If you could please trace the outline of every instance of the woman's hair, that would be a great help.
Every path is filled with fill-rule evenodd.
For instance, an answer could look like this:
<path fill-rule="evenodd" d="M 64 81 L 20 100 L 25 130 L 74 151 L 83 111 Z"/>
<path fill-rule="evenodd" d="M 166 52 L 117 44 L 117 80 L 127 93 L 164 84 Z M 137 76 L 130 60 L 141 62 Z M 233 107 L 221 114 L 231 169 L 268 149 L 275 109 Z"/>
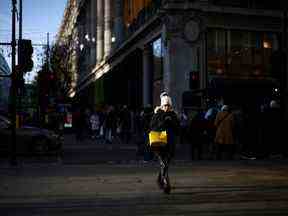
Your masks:
<path fill-rule="evenodd" d="M 163 96 L 161 98 L 161 106 L 168 105 L 172 107 L 172 102 L 171 97 L 170 97 L 167 95 Z"/>

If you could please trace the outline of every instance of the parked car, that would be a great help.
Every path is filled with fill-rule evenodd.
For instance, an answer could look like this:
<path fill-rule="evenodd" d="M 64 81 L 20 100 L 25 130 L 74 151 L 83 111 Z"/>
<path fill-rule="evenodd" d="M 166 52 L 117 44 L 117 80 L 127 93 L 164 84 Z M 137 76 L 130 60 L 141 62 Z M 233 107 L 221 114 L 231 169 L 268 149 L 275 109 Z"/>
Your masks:
<path fill-rule="evenodd" d="M 16 128 L 16 154 L 38 154 L 57 153 L 61 153 L 63 140 L 62 136 L 58 134 L 53 131 L 42 128 L 23 125 L 21 128 Z M 0 115 L 0 154 L 5 155 L 8 153 L 11 145 L 12 135 L 12 124 L 9 118 Z"/>

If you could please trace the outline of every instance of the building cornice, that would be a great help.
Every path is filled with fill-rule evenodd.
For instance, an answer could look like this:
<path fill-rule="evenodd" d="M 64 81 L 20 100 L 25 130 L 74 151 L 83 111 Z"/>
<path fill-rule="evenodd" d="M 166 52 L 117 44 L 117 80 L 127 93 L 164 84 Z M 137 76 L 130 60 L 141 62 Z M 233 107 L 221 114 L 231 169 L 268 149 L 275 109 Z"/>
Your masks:
<path fill-rule="evenodd" d="M 282 17 L 282 13 L 285 11 L 278 10 L 258 9 L 248 8 L 244 8 L 224 6 L 219 6 L 207 3 L 204 4 L 202 1 L 192 1 L 194 2 L 184 0 L 180 0 L 176 1 L 167 0 L 165 1 L 164 1 L 162 9 L 166 11 L 175 11 L 196 10 L 204 12 L 211 12 L 225 14 L 237 14 L 259 16 L 278 17 Z"/>

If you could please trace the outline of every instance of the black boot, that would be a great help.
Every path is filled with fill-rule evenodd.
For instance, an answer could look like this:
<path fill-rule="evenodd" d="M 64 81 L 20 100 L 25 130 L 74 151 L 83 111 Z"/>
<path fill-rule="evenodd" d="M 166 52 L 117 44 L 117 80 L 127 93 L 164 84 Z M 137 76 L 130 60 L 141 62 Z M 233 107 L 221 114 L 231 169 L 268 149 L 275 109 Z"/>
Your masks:
<path fill-rule="evenodd" d="M 164 188 L 164 184 L 163 179 L 160 173 L 159 173 L 157 178 L 157 182 L 159 189 L 163 189 Z"/>
<path fill-rule="evenodd" d="M 170 182 L 168 177 L 165 177 L 163 180 L 163 185 L 164 183 L 163 188 L 164 193 L 169 194 L 170 194 L 171 190 L 171 187 Z"/>

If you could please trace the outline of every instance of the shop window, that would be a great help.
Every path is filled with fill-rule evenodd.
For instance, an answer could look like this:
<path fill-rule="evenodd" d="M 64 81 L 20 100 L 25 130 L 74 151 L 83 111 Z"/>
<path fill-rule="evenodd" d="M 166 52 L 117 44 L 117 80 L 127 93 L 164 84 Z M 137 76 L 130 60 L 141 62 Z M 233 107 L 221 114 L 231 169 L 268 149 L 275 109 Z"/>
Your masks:
<path fill-rule="evenodd" d="M 225 73 L 225 31 L 223 30 L 212 30 L 214 31 L 209 31 L 208 36 L 208 51 L 207 49 L 208 55 L 208 68 L 209 74 L 214 75 L 219 74 L 217 75 L 221 75 Z"/>
<path fill-rule="evenodd" d="M 208 55 L 208 70 L 209 78 L 221 76 L 227 78 L 261 78 L 271 78 L 275 72 L 272 70 L 271 59 L 274 52 L 277 52 L 279 46 L 277 34 L 264 32 L 254 32 L 231 30 L 225 30 L 211 29 L 208 33 L 207 49 Z"/>
<path fill-rule="evenodd" d="M 251 7 L 256 9 L 260 9 L 277 10 L 282 10 L 282 9 L 287 7 L 287 1 L 283 1 L 283 0 L 276 3 L 274 1 L 268 0 L 250 0 L 251 2 Z"/>
<path fill-rule="evenodd" d="M 154 80 L 162 79 L 163 73 L 163 56 L 162 39 L 160 38 L 152 42 L 153 54 L 153 64 Z"/>
<path fill-rule="evenodd" d="M 141 11 L 143 11 L 144 8 L 149 6 L 151 4 L 152 0 L 124 0 L 124 18 L 126 26 L 127 27 L 129 27 L 137 18 L 137 17 Z"/>

